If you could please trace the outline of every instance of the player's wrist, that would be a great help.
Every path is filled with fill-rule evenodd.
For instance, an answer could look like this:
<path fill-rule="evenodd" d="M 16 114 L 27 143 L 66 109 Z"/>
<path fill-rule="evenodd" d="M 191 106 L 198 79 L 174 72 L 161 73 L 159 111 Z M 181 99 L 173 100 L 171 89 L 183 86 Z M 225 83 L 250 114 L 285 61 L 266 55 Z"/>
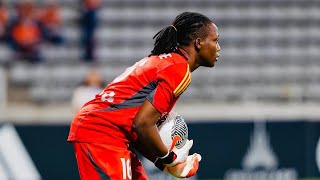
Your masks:
<path fill-rule="evenodd" d="M 166 153 L 167 154 L 161 157 L 158 158 L 163 159 L 169 156 L 170 152 L 168 149 L 168 152 Z"/>
<path fill-rule="evenodd" d="M 168 151 L 168 153 L 164 156 L 163 157 L 159 157 L 156 159 L 154 163 L 156 167 L 160 169 L 162 171 L 168 166 L 174 166 L 176 164 L 175 161 L 177 159 L 177 155 L 172 151 Z"/>
<path fill-rule="evenodd" d="M 158 160 L 165 164 L 165 165 L 172 166 L 176 164 L 177 163 L 174 163 L 177 158 L 177 156 L 175 152 L 171 151 L 169 151 L 166 155 L 162 157 L 158 157 Z"/>
<path fill-rule="evenodd" d="M 167 167 L 166 166 L 162 161 L 160 158 L 157 158 L 154 163 L 156 167 L 162 171 L 165 171 L 163 170 Z"/>
<path fill-rule="evenodd" d="M 164 158 L 161 158 L 161 160 L 162 160 L 164 164 L 171 165 L 172 165 L 173 162 L 177 159 L 177 155 L 172 151 L 168 152 L 170 153 Z"/>

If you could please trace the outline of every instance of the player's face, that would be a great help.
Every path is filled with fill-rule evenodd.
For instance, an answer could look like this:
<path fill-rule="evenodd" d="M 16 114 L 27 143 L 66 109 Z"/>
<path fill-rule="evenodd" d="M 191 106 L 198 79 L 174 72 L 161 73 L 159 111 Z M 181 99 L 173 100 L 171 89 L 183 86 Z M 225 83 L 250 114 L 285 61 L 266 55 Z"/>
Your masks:
<path fill-rule="evenodd" d="M 213 67 L 216 61 L 218 60 L 219 56 L 220 46 L 218 42 L 219 35 L 217 26 L 216 25 L 212 23 L 212 24 L 209 28 L 208 36 L 203 39 L 200 44 L 201 44 L 201 47 L 199 51 L 199 65 L 202 66 L 209 67 Z"/>

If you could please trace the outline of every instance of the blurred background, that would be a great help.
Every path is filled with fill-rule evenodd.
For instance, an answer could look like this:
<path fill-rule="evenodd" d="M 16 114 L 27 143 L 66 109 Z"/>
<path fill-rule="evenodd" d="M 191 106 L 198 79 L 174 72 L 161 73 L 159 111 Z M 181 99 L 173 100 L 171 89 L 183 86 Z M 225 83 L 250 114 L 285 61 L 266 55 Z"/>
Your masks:
<path fill-rule="evenodd" d="M 66 141 L 69 126 L 74 114 L 79 108 L 128 67 L 149 54 L 153 47 L 153 36 L 162 28 L 169 25 L 178 14 L 185 11 L 195 11 L 208 16 L 219 28 L 221 52 L 219 60 L 213 69 L 201 68 L 193 73 L 192 82 L 174 109 L 185 118 L 189 125 L 190 137 L 195 140 L 193 150 L 203 155 L 199 173 L 194 179 L 255 180 L 271 180 L 320 179 L 320 34 L 320 0 L 314 0 L 0 0 L 0 122 L 0 179 L 79 179 L 72 148 Z M 169 179 L 155 170 L 148 162 L 144 162 L 151 179 Z M 21 149 L 17 153 L 11 149 Z"/>

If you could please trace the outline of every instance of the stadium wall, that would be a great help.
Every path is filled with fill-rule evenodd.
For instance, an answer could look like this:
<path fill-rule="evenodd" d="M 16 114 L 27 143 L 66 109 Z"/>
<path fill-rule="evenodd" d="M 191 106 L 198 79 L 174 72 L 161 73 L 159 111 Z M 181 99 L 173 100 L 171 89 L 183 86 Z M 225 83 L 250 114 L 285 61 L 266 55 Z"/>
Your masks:
<path fill-rule="evenodd" d="M 234 121 L 226 121 L 220 120 L 211 121 L 207 119 L 198 119 L 199 122 L 193 121 L 189 123 L 189 137 L 194 140 L 194 145 L 191 151 L 200 153 L 203 157 L 197 177 L 192 179 L 233 180 L 293 180 L 314 178 L 313 180 L 320 179 L 320 121 L 310 121 L 306 119 L 289 119 L 285 121 L 279 121 L 276 119 L 271 119 L 255 121 L 245 119 Z M 0 179 L 17 179 L 17 171 L 31 179 L 43 179 L 47 180 L 60 179 L 79 179 L 75 158 L 73 152 L 72 146 L 66 142 L 69 126 L 64 124 L 47 125 L 33 124 L 15 124 L 3 123 L 0 127 L 0 140 L 2 145 L 0 145 Z M 155 169 L 150 163 L 143 160 L 146 168 L 151 179 L 171 179 Z M 34 168 L 23 168 L 23 165 L 29 163 L 28 167 L 34 166 Z M 8 150 L 10 146 L 12 150 Z"/>

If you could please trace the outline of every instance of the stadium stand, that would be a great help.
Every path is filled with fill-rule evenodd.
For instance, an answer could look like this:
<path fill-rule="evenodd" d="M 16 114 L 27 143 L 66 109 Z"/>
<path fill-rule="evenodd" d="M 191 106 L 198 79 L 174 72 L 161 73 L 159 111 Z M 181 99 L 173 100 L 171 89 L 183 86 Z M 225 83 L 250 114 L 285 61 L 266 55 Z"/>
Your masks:
<path fill-rule="evenodd" d="M 286 0 L 212 0 L 109 0 L 104 2 L 103 6 L 99 13 L 100 25 L 97 34 L 97 51 L 98 63 L 106 82 L 110 82 L 115 76 L 123 72 L 125 68 L 149 53 L 153 45 L 152 37 L 159 29 L 170 24 L 174 17 L 179 13 L 185 11 L 198 11 L 213 19 L 220 29 L 220 43 L 222 50 L 215 69 L 205 69 L 193 72 L 193 82 L 184 95 L 189 97 L 194 101 L 237 102 L 257 101 L 276 102 L 313 102 L 320 103 L 320 53 L 319 49 L 320 45 L 319 31 L 320 1 Z M 81 51 L 79 46 L 80 36 L 77 21 L 79 14 L 75 0 L 61 0 L 63 23 L 63 32 L 67 42 L 61 47 L 46 45 L 42 47 L 46 62 L 36 65 L 16 63 L 8 69 L 9 79 L 9 88 L 13 91 L 22 88 L 26 88 L 28 100 L 32 102 L 68 102 L 75 87 L 83 77 L 89 65 L 80 61 Z M 10 54 L 7 49 L 0 45 L 1 61 L 8 58 Z"/>

